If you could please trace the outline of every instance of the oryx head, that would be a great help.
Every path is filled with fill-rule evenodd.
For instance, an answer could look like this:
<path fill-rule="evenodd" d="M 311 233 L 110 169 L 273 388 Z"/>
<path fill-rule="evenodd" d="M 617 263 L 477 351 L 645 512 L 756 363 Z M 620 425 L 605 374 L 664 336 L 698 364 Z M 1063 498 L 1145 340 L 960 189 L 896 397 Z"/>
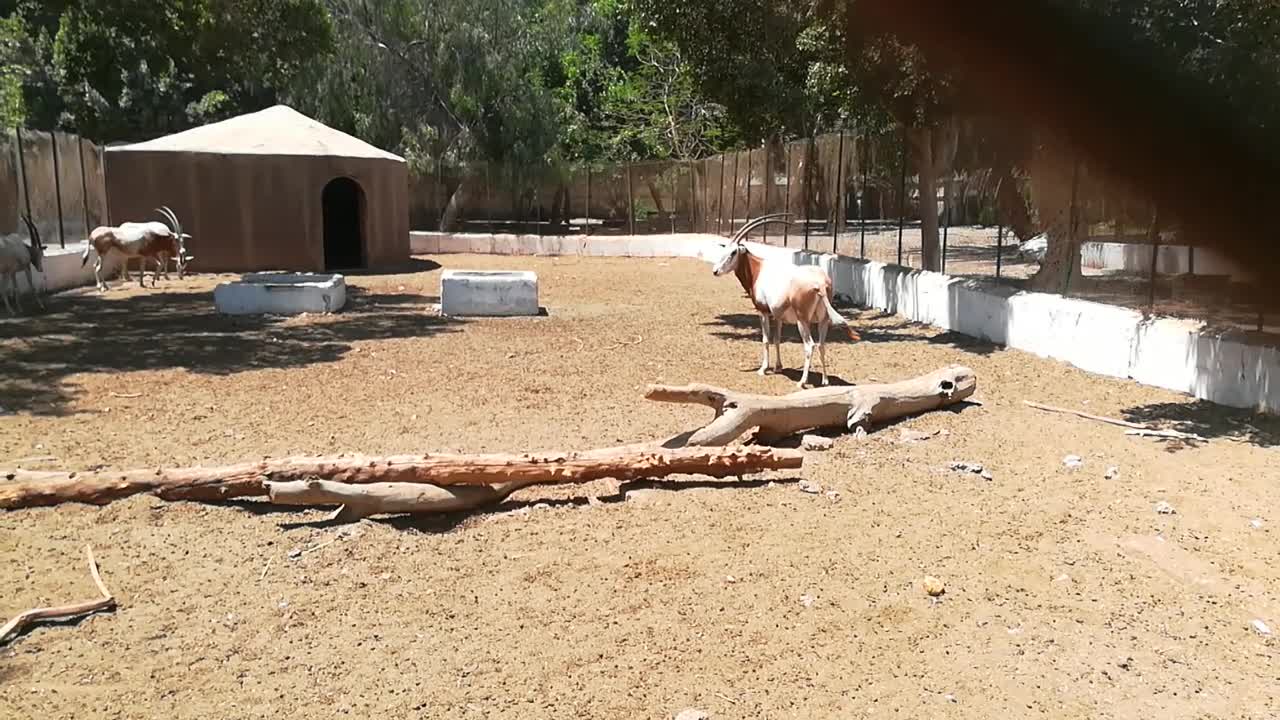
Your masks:
<path fill-rule="evenodd" d="M 38 271 L 43 272 L 43 245 L 36 227 L 29 215 L 23 214 L 22 219 L 28 230 L 30 241 L 28 248 L 30 263 L 33 268 Z"/>
<path fill-rule="evenodd" d="M 790 216 L 790 213 L 776 213 L 755 218 L 749 221 L 740 229 L 736 233 L 725 247 L 725 255 L 713 265 L 713 274 L 719 276 L 734 271 L 742 256 L 748 252 L 745 242 L 746 238 L 753 229 L 769 224 L 790 224 L 785 218 Z"/>
<path fill-rule="evenodd" d="M 192 236 L 183 232 L 181 224 L 174 212 L 168 206 L 162 206 L 156 210 L 170 225 L 178 246 L 178 254 L 175 260 L 179 279 L 185 275 L 185 267 L 195 258 L 191 255 L 187 255 L 186 242 Z"/>

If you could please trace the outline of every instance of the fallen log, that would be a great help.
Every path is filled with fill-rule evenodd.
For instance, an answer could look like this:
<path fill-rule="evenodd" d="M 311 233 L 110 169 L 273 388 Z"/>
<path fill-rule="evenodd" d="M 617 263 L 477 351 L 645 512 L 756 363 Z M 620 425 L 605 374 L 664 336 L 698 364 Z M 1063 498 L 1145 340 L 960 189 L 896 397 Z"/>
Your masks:
<path fill-rule="evenodd" d="M 333 517 L 334 521 L 344 522 L 378 514 L 458 512 L 500 502 L 518 489 L 537 483 L 537 479 L 527 478 L 493 485 L 441 486 L 426 484 L 383 482 L 357 485 L 323 480 L 314 480 L 279 482 L 269 481 L 265 483 L 270 501 L 275 504 L 298 506 L 317 506 L 338 505 L 342 507 Z"/>
<path fill-rule="evenodd" d="M 16 509 L 76 502 L 99 505 L 137 494 L 152 494 L 166 500 L 216 501 L 269 494 L 265 483 L 319 479 L 351 484 L 365 484 L 382 482 L 481 486 L 517 482 L 531 484 L 579 483 L 610 477 L 622 481 L 687 473 L 726 478 L 767 469 L 800 468 L 804 457 L 800 452 L 758 447 L 741 447 L 726 449 L 671 449 L 649 444 L 573 452 L 462 455 L 432 454 L 373 457 L 299 457 L 219 467 L 92 472 L 87 473 L 13 470 L 0 470 L 0 509 Z"/>
<path fill-rule="evenodd" d="M 851 431 L 859 427 L 868 428 L 900 418 L 957 404 L 971 396 L 976 389 L 976 375 L 965 366 L 953 365 L 922 376 L 894 383 L 811 388 L 777 396 L 741 393 L 703 384 L 680 386 L 650 386 L 645 395 L 646 399 L 662 402 L 701 404 L 715 409 L 715 417 L 711 423 L 689 435 L 681 444 L 687 446 L 724 446 L 754 428 L 759 428 L 756 441 L 768 443 L 809 430 L 840 427 Z"/>

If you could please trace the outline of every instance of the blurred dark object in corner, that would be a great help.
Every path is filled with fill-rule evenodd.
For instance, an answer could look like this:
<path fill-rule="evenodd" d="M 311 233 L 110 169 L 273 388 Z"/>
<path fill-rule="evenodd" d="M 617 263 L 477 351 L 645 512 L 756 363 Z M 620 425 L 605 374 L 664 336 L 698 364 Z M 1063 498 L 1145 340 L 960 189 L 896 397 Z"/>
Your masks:
<path fill-rule="evenodd" d="M 1165 70 L 1158 55 L 1103 18 L 1053 0 L 997 2 L 942 0 L 863 0 L 849 19 L 851 32 L 857 26 L 890 32 L 921 47 L 930 60 L 954 71 L 966 94 L 989 104 L 992 110 L 1049 131 L 1081 153 L 1087 162 L 1146 192 L 1155 202 L 1175 210 L 1197 245 L 1213 247 L 1254 271 L 1267 297 L 1257 299 L 1273 308 L 1280 304 L 1280 244 L 1275 236 L 1280 228 L 1280 154 L 1276 139 L 1245 127 L 1219 103 L 1204 83 Z"/>

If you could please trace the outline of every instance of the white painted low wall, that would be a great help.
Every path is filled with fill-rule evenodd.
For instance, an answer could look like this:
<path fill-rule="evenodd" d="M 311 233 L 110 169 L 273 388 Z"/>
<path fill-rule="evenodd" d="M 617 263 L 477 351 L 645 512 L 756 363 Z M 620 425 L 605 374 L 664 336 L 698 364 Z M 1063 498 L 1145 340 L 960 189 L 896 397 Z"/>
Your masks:
<path fill-rule="evenodd" d="M 1241 282 L 1250 280 L 1249 274 L 1227 258 L 1214 250 L 1180 245 L 1161 245 L 1158 252 L 1156 271 L 1161 274 L 1224 275 Z M 1139 274 L 1150 274 L 1153 245 L 1112 242 L 1087 242 L 1082 244 L 1081 259 L 1082 267 Z M 1194 273 L 1192 267 L 1194 254 Z"/>
<path fill-rule="evenodd" d="M 854 305 L 893 313 L 908 319 L 1068 363 L 1085 370 L 1184 393 L 1226 406 L 1280 414 L 1280 350 L 1248 344 L 1241 335 L 1208 333 L 1202 322 L 1169 318 L 1145 319 L 1139 311 L 1044 293 L 1021 292 L 1007 287 L 855 258 L 749 243 L 753 251 L 803 264 L 819 264 L 830 273 L 837 296 Z M 418 254 L 473 253 L 515 255 L 578 255 L 608 257 L 694 257 L 710 260 L 718 255 L 725 239 L 703 234 L 625 237 L 566 237 L 449 235 L 438 233 L 412 233 L 411 248 Z M 1206 251 L 1196 251 L 1196 274 L 1218 272 L 1213 264 L 1202 265 Z"/>
<path fill-rule="evenodd" d="M 33 271 L 33 277 L 38 288 L 43 292 L 50 293 L 72 288 L 95 285 L 93 268 L 96 255 L 91 254 L 87 263 L 82 267 L 80 261 L 85 243 L 68 244 L 65 249 L 57 247 L 46 247 L 42 262 L 43 272 Z M 120 256 L 113 254 L 104 261 L 103 278 L 109 282 L 117 276 L 120 266 Z M 20 273 L 18 283 L 24 296 L 30 293 L 24 278 Z M 137 269 L 138 261 L 135 260 L 131 266 L 131 273 Z"/>

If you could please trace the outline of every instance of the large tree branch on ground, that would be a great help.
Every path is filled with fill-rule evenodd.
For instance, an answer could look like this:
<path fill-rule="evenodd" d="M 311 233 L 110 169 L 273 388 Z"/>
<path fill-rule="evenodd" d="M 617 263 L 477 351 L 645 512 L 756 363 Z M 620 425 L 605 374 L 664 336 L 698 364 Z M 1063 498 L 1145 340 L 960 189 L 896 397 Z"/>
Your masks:
<path fill-rule="evenodd" d="M 757 439 L 768 442 L 813 429 L 840 427 L 850 430 L 860 427 L 865 428 L 922 412 L 938 409 L 961 402 L 972 395 L 976 388 L 976 376 L 968 367 L 953 365 L 919 377 L 894 383 L 807 389 L 780 396 L 741 393 L 703 384 L 680 386 L 650 386 L 644 397 L 656 401 L 707 405 L 715 410 L 715 419 L 708 425 L 692 433 L 683 443 L 689 446 L 715 446 L 726 445 L 753 428 L 760 428 Z"/>
<path fill-rule="evenodd" d="M 352 484 L 385 483 L 414 483 L 441 486 L 498 486 L 499 493 L 504 483 L 545 484 L 579 483 L 605 478 L 628 480 L 686 474 L 728 477 L 769 469 L 801 468 L 803 457 L 799 452 L 755 447 L 720 449 L 668 449 L 651 443 L 576 452 L 460 455 L 432 454 L 373 457 L 364 456 L 300 457 L 207 468 L 158 469 L 84 473 L 12 470 L 0 472 L 0 510 L 73 503 L 103 504 L 132 495 L 149 493 L 166 500 L 191 500 L 214 501 L 269 494 L 266 483 L 319 479 Z"/>
<path fill-rule="evenodd" d="M 339 505 L 343 508 L 333 518 L 339 521 L 347 521 L 378 514 L 457 512 L 500 502 L 516 490 L 538 483 L 537 479 L 526 478 L 494 485 L 441 487 L 436 485 L 393 482 L 385 482 L 356 485 L 324 480 L 314 480 L 265 483 L 270 501 L 275 504 L 309 506 Z"/>

